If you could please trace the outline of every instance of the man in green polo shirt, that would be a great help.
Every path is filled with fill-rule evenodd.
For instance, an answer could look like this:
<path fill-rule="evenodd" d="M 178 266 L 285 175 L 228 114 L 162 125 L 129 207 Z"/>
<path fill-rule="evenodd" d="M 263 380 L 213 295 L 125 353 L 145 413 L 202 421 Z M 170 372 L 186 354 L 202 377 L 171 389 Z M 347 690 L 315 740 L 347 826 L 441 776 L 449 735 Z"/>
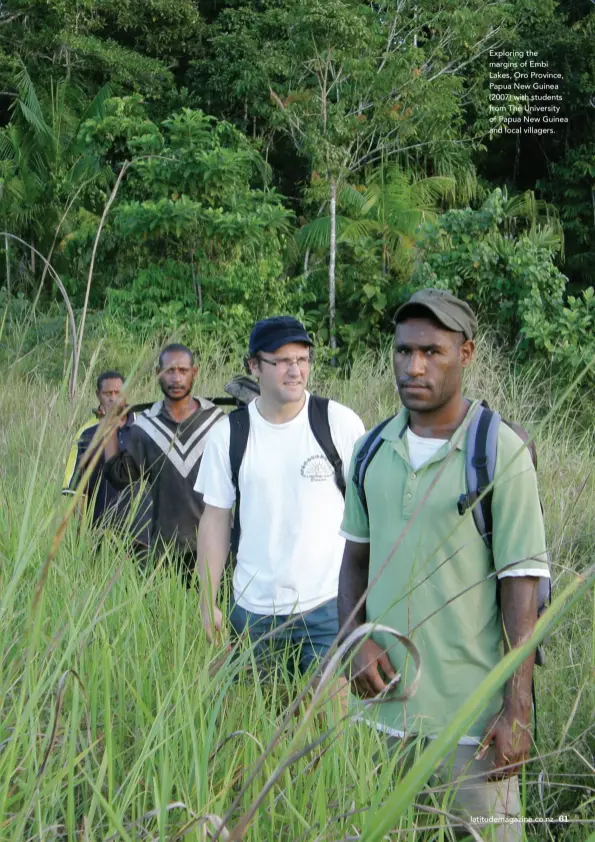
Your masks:
<path fill-rule="evenodd" d="M 373 583 L 349 630 L 367 621 L 388 625 L 411 637 L 421 654 L 422 670 L 417 694 L 406 703 L 389 702 L 367 709 L 366 719 L 391 738 L 430 737 L 439 733 L 508 649 L 520 645 L 531 633 L 537 618 L 538 577 L 549 576 L 544 528 L 534 467 L 522 440 L 505 424 L 500 424 L 492 508 L 492 552 L 478 533 L 471 511 L 460 517 L 456 501 L 466 489 L 465 456 L 467 427 L 479 404 L 462 395 L 462 374 L 473 358 L 476 320 L 470 307 L 446 291 L 429 289 L 418 292 L 397 312 L 393 366 L 403 410 L 382 429 L 383 442 L 368 467 L 364 479 L 365 507 L 352 480 L 348 484 L 342 533 L 346 540 L 339 587 L 339 623 L 342 628 L 369 585 Z M 531 685 L 534 657 L 530 656 L 489 704 L 436 775 L 442 782 L 457 780 L 452 808 L 468 821 L 478 817 L 477 828 L 486 832 L 485 817 L 500 817 L 500 823 L 490 825 L 487 838 L 515 842 L 522 838 L 522 824 L 513 820 L 520 813 L 518 772 L 530 753 Z M 412 668 L 394 639 L 378 633 L 361 645 L 352 662 L 352 677 L 361 696 L 377 695 L 399 671 L 406 683 Z M 355 447 L 350 476 L 353 470 L 361 439 Z M 384 564 L 399 539 L 397 553 Z"/>

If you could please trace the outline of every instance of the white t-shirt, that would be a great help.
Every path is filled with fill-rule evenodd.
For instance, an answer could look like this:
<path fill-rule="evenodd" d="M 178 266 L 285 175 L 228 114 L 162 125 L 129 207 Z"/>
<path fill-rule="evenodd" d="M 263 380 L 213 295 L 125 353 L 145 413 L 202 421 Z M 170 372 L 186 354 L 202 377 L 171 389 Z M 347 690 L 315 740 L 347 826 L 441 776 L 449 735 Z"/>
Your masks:
<path fill-rule="evenodd" d="M 445 439 L 420 437 L 413 432 L 408 425 L 406 432 L 410 464 L 416 470 L 424 464 L 442 448 L 447 440 Z"/>
<path fill-rule="evenodd" d="M 345 541 L 339 534 L 344 508 L 344 500 L 336 484 L 332 467 L 315 438 L 309 424 L 307 404 L 310 396 L 306 392 L 306 404 L 295 418 L 284 424 L 271 424 L 261 416 L 254 401 L 249 406 L 250 434 L 239 474 L 241 534 L 233 582 L 235 599 L 242 608 L 258 614 L 284 614 L 311 609 L 337 596 L 339 574 Z M 227 419 L 214 427 L 209 436 L 194 489 L 203 494 L 205 503 L 229 510 L 236 501 L 229 458 L 230 427 Z M 362 421 L 352 410 L 333 401 L 329 401 L 329 421 L 333 441 L 342 460 L 344 477 L 347 473 L 355 442 L 365 431 Z"/>

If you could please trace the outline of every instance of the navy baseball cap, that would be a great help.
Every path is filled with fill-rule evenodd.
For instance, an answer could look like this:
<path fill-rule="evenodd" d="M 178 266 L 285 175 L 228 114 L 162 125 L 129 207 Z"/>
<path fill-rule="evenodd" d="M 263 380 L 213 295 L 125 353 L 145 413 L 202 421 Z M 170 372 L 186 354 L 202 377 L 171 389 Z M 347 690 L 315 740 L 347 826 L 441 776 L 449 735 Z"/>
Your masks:
<path fill-rule="evenodd" d="M 262 351 L 267 352 L 272 352 L 286 344 L 293 343 L 299 343 L 312 346 L 313 343 L 303 324 L 293 317 L 289 316 L 276 316 L 256 322 L 250 334 L 249 349 L 249 355 L 253 356 Z"/>

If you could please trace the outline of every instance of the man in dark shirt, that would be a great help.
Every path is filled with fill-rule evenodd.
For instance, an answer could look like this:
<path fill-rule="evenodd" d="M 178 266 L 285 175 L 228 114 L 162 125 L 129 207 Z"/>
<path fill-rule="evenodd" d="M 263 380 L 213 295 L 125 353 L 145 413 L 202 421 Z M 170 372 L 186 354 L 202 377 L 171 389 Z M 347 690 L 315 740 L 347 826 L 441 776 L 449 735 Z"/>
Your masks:
<path fill-rule="evenodd" d="M 75 493 L 80 479 L 86 470 L 87 463 L 93 454 L 90 447 L 102 419 L 118 400 L 124 381 L 123 377 L 118 371 L 108 370 L 100 374 L 97 380 L 96 393 L 98 401 L 98 406 L 93 415 L 78 431 L 70 452 L 64 475 L 62 494 L 67 495 Z M 104 452 L 102 452 L 90 475 L 85 492 L 85 502 L 92 501 L 92 526 L 111 525 L 119 526 L 128 518 L 134 488 L 123 491 L 111 484 L 104 474 Z M 149 528 L 151 520 L 151 499 L 146 495 L 139 506 L 130 528 L 137 549 L 147 548 L 149 539 Z M 125 451 L 129 444 L 131 428 L 135 420 L 135 414 L 131 411 L 122 417 L 117 433 L 120 450 Z"/>
<path fill-rule="evenodd" d="M 174 344 L 166 346 L 160 354 L 156 373 L 164 398 L 139 415 L 131 429 L 129 443 L 125 451 L 121 449 L 115 433 L 107 443 L 105 473 L 109 481 L 119 489 L 143 476 L 149 481 L 153 503 L 153 514 L 151 528 L 151 545 L 163 554 L 168 546 L 176 551 L 187 585 L 195 572 L 198 526 L 204 507 L 202 496 L 193 490 L 209 431 L 225 416 L 215 405 L 203 398 L 192 396 L 192 388 L 198 371 L 192 352 L 185 345 Z"/>

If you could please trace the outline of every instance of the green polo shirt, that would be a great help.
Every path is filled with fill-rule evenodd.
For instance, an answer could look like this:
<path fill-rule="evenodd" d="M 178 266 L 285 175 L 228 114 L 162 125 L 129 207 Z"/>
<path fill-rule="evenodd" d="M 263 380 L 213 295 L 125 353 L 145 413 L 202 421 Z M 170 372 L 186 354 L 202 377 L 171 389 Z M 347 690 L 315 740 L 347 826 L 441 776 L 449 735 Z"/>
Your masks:
<path fill-rule="evenodd" d="M 460 517 L 457 507 L 458 497 L 466 491 L 465 464 L 466 431 L 479 402 L 474 402 L 460 428 L 429 461 L 415 471 L 409 462 L 406 432 L 410 413 L 404 409 L 381 431 L 384 441 L 367 469 L 364 485 L 368 510 L 367 516 L 352 480 L 354 461 L 362 439 L 356 444 L 348 482 L 342 535 L 353 542 L 370 542 L 369 582 L 379 577 L 366 598 L 367 621 L 383 623 L 411 637 L 421 654 L 422 670 L 418 693 L 406 703 L 385 703 L 367 708 L 366 716 L 380 727 L 402 733 L 437 734 L 502 657 L 501 617 L 496 598 L 496 575 L 549 575 L 545 552 L 546 543 L 535 470 L 521 439 L 504 422 L 500 426 L 492 506 L 493 522 L 493 553 L 488 550 L 478 532 L 471 511 Z M 403 648 L 391 637 L 379 633 L 373 637 L 388 650 L 393 665 L 406 677 L 414 672 Z M 491 700 L 466 736 L 471 739 L 480 738 L 489 718 L 502 707 L 502 693 Z M 382 571 L 384 563 L 400 538 L 400 547 Z"/>

